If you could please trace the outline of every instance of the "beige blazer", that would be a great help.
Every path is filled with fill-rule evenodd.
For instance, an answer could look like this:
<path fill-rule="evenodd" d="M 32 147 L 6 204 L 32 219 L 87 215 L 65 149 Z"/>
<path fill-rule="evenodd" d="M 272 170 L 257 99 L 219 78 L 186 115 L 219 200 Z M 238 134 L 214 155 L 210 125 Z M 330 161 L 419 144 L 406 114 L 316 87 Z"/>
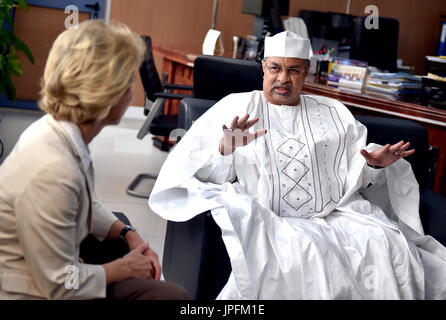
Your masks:
<path fill-rule="evenodd" d="M 100 240 L 105 238 L 116 217 L 95 199 L 93 180 L 94 176 L 92 166 L 87 171 L 82 168 L 80 157 L 68 135 L 57 121 L 47 114 L 24 131 L 11 153 L 0 167 L 0 299 L 88 299 L 105 297 L 106 287 L 105 271 L 102 266 L 79 263 L 79 249 L 81 241 L 91 232 Z"/>

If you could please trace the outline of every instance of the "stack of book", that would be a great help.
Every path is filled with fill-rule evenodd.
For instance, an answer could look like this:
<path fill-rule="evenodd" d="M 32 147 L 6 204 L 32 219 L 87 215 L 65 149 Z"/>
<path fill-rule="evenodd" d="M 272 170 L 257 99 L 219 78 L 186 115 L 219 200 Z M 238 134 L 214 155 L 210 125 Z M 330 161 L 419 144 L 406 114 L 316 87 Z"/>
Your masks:
<path fill-rule="evenodd" d="M 426 56 L 425 62 L 428 73 L 427 75 L 422 77 L 423 91 L 423 98 L 425 103 L 431 106 L 438 107 L 436 108 L 446 109 L 446 56 Z"/>
<path fill-rule="evenodd" d="M 334 58 L 332 62 L 330 62 L 329 67 L 328 74 L 327 85 L 351 91 L 360 93 L 362 89 L 367 71 L 367 62 L 357 60 L 340 58 Z"/>
<path fill-rule="evenodd" d="M 389 95 L 401 98 L 405 98 L 415 96 L 419 96 L 421 92 L 422 86 L 421 77 L 407 74 L 405 73 L 393 73 L 371 72 L 366 79 L 365 89 L 371 93 L 382 94 L 387 96 Z"/>

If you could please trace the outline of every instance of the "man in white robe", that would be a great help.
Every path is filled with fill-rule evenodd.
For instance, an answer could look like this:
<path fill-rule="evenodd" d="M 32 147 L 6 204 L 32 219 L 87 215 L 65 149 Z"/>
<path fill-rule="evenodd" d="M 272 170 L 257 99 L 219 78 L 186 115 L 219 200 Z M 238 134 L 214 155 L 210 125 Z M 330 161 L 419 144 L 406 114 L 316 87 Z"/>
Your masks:
<path fill-rule="evenodd" d="M 209 209 L 221 229 L 223 239 L 230 258 L 232 271 L 228 281 L 217 298 L 225 299 L 446 299 L 446 249 L 432 237 L 424 235 L 418 211 L 419 201 L 418 185 L 409 163 L 402 158 L 413 153 L 403 141 L 391 146 L 366 145 L 367 131 L 339 101 L 325 97 L 301 94 L 302 85 L 308 72 L 309 41 L 288 31 L 265 40 L 264 78 L 263 90 L 229 95 L 221 100 L 196 121 L 180 142 L 171 152 L 162 168 L 149 200 L 150 207 L 163 218 L 183 222 Z"/>

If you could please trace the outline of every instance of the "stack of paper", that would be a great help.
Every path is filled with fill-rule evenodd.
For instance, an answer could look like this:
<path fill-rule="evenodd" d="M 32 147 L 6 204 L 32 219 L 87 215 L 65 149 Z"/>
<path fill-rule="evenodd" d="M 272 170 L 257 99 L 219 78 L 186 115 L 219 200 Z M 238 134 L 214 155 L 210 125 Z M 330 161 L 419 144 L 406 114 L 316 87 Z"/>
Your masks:
<path fill-rule="evenodd" d="M 417 76 L 410 75 L 405 73 L 389 73 L 373 72 L 367 77 L 366 84 L 366 90 L 369 91 L 379 93 L 388 94 L 396 96 L 400 96 L 419 95 L 422 88 L 421 77 Z"/>
<path fill-rule="evenodd" d="M 436 62 L 445 63 L 446 65 L 446 56 L 426 56 L 426 58 L 427 60 Z"/>

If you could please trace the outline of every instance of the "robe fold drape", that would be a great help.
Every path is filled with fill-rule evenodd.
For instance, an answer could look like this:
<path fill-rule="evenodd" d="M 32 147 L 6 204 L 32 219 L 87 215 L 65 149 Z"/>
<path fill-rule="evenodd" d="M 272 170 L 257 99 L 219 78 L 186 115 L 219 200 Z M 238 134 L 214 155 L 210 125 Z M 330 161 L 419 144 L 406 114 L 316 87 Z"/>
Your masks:
<path fill-rule="evenodd" d="M 446 249 L 432 237 L 424 235 L 418 211 L 419 201 L 418 185 L 409 163 L 402 158 L 384 169 L 374 169 L 368 166 L 359 151 L 362 147 L 372 151 L 380 146 L 372 144 L 366 146 L 367 131 L 341 102 L 324 97 L 301 94 L 300 106 L 278 106 L 268 103 L 261 91 L 226 96 L 197 120 L 169 155 L 162 168 L 149 200 L 150 208 L 166 220 L 184 221 L 210 209 L 214 219 L 221 229 L 223 239 L 231 261 L 232 272 L 226 285 L 219 295 L 220 299 L 446 299 Z M 243 116 L 250 113 L 250 118 L 259 117 L 260 121 L 251 130 L 267 129 L 268 133 L 230 155 L 222 156 L 218 150 L 223 124 L 229 125 L 236 115 Z"/>

